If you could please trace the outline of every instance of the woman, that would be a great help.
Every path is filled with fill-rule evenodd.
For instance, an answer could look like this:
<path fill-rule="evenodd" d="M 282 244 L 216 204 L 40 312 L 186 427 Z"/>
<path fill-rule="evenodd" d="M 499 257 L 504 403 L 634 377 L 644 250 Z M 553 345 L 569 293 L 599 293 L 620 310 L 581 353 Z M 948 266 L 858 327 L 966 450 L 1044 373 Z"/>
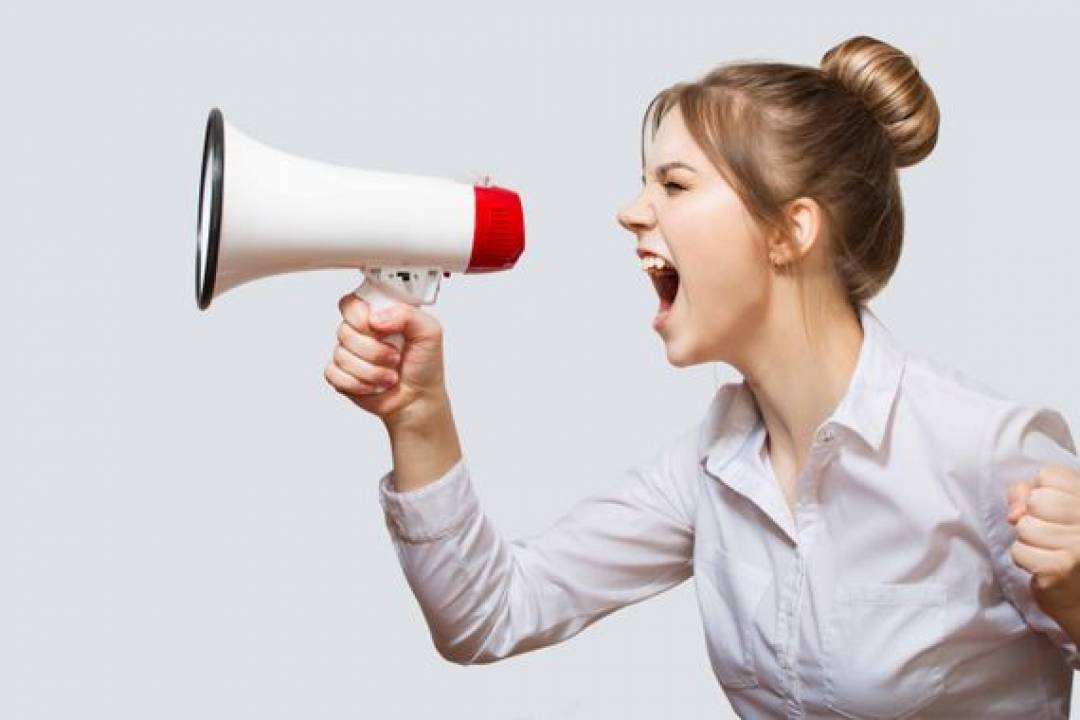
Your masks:
<path fill-rule="evenodd" d="M 903 218 L 897 170 L 925 158 L 937 141 L 938 109 L 933 95 L 907 55 L 873 38 L 855 37 L 825 53 L 820 69 L 773 63 L 733 63 L 659 93 L 644 114 L 651 127 L 642 154 L 644 188 L 617 218 L 637 239 L 637 251 L 657 287 L 661 308 L 653 323 L 676 367 L 721 360 L 741 371 L 745 381 L 720 387 L 702 422 L 606 491 L 585 499 L 544 533 L 510 542 L 500 537 L 479 507 L 459 445 L 442 376 L 441 326 L 424 312 L 401 305 L 379 319 L 352 295 L 342 299 L 339 343 L 325 377 L 335 388 L 384 420 L 392 441 L 394 469 L 380 480 L 380 498 L 398 557 L 442 656 L 457 663 L 486 663 L 562 641 L 613 611 L 671 588 L 694 574 L 712 668 L 737 712 L 749 717 L 1066 717 L 1080 631 L 1080 465 L 1065 421 L 1053 410 L 1020 405 L 948 368 L 904 353 L 866 304 L 893 274 L 902 248 Z M 376 338 L 392 332 L 406 335 L 403 359 Z"/>

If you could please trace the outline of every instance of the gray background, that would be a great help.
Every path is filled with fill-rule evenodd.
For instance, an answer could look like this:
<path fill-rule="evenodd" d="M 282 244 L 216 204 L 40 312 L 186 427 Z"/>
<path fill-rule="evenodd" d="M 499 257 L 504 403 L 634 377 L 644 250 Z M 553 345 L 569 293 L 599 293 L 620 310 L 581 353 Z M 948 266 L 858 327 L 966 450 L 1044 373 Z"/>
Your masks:
<path fill-rule="evenodd" d="M 447 373 L 460 434 L 484 508 L 508 538 L 544 530 L 577 501 L 700 420 L 717 382 L 738 378 L 728 367 L 671 368 L 650 323 L 657 301 L 614 214 L 639 188 L 638 130 L 644 105 L 658 89 L 734 58 L 774 59 L 816 65 L 826 48 L 854 34 L 873 34 L 915 55 L 943 110 L 940 144 L 927 161 L 901 174 L 908 220 L 907 243 L 898 273 L 872 307 L 911 353 L 935 356 L 1017 398 L 1049 404 L 1080 421 L 1076 275 L 1077 55 L 1080 10 L 1069 2 L 952 4 L 904 3 L 869 12 L 863 2 L 800 5 L 709 3 L 669 10 L 614 4 L 584 14 L 583 4 L 518 11 L 502 4 L 190 4 L 163 6 L 5 4 L 0 14 L 4 84 L 3 142 L 4 314 L 3 560 L 0 716 L 14 718 L 338 718 L 363 716 L 469 718 L 717 718 L 731 713 L 710 672 L 692 582 L 608 618 L 566 643 L 486 667 L 458 667 L 439 658 L 396 562 L 377 502 L 376 481 L 391 465 L 382 424 L 335 393 L 321 378 L 339 321 L 336 300 L 359 282 L 355 271 L 326 271 L 275 277 L 226 293 L 204 314 L 195 308 L 193 274 L 198 173 L 205 113 L 216 104 L 241 131 L 288 152 L 349 166 L 460 178 L 480 169 L 523 195 L 528 227 L 527 250 L 513 272 L 448 280 L 433 311 L 446 328 Z"/>

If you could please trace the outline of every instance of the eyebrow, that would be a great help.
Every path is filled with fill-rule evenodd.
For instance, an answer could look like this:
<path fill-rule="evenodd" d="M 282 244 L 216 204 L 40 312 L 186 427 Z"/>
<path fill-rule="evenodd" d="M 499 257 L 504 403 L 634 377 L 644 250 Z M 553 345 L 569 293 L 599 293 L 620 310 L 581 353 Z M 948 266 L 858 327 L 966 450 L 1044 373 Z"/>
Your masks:
<path fill-rule="evenodd" d="M 671 162 L 665 163 L 657 167 L 655 172 L 656 176 L 661 176 L 670 170 L 677 168 L 682 168 L 697 173 L 696 169 L 687 163 L 680 161 L 673 161 Z M 643 185 L 645 182 L 644 173 L 641 177 Z"/>

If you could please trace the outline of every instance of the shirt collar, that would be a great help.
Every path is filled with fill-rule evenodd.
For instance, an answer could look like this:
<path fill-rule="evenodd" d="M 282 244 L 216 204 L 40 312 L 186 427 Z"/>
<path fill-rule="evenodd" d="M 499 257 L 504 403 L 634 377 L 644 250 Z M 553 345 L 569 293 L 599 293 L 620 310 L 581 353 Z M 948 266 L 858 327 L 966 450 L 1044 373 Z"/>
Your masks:
<path fill-rule="evenodd" d="M 852 431 L 877 452 L 881 447 L 904 369 L 905 356 L 885 326 L 868 307 L 862 306 L 859 315 L 864 335 L 853 374 L 847 390 L 830 417 L 823 422 L 821 427 L 831 424 L 842 426 Z M 727 383 L 718 390 L 709 408 L 699 434 L 698 447 L 699 461 L 709 460 L 710 468 L 718 470 L 740 454 L 763 421 L 748 383 L 744 380 L 740 383 Z"/>

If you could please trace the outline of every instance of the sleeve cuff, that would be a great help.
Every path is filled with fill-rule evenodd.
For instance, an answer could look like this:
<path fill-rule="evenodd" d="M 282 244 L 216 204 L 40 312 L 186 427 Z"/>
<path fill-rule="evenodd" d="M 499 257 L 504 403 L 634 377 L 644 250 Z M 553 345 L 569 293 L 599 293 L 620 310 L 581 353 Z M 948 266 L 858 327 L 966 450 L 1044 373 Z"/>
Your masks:
<path fill-rule="evenodd" d="M 454 533 L 475 512 L 479 511 L 479 502 L 472 487 L 467 467 L 463 457 L 442 476 L 424 487 L 409 492 L 397 492 L 392 489 L 393 470 L 387 473 L 379 480 L 379 501 L 383 509 L 387 526 L 393 537 L 402 541 L 413 544 L 433 541 Z"/>

